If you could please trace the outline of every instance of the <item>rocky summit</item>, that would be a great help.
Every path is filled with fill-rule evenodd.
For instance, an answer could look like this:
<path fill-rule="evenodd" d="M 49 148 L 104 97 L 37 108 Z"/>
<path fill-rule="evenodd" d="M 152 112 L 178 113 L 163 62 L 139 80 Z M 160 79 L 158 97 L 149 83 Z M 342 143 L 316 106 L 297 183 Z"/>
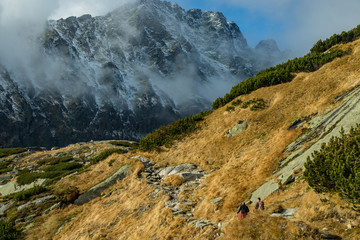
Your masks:
<path fill-rule="evenodd" d="M 143 0 L 127 4 L 104 16 L 95 17 L 88 15 L 48 21 L 46 29 L 33 44 L 36 51 L 30 55 L 23 54 L 23 58 L 11 64 L 3 60 L 0 64 L 0 146 L 64 146 L 72 142 L 106 139 L 122 139 L 137 140 L 158 127 L 180 118 L 209 108 L 213 100 L 228 91 L 234 84 L 283 59 L 285 54 L 278 49 L 275 42 L 271 40 L 262 41 L 255 49 L 249 47 L 238 26 L 232 22 L 228 22 L 222 13 L 194 9 L 186 11 L 176 4 L 158 0 Z"/>

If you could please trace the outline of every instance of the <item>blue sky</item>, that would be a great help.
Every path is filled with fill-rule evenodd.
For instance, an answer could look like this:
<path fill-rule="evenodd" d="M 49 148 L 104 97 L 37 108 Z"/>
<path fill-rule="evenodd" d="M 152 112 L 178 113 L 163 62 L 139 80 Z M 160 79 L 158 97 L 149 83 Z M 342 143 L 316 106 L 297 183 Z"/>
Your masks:
<path fill-rule="evenodd" d="M 201 9 L 207 11 L 222 12 L 228 21 L 234 21 L 239 25 L 240 29 L 248 41 L 248 44 L 255 48 L 257 43 L 261 40 L 269 38 L 273 38 L 278 35 L 281 35 L 284 30 L 284 24 L 280 21 L 268 21 L 264 15 L 256 13 L 255 11 L 221 1 L 215 2 L 216 1 L 195 0 L 197 1 L 187 0 L 179 0 L 177 1 L 170 1 L 177 3 L 186 10 L 190 9 L 195 8 Z"/>
<path fill-rule="evenodd" d="M 234 21 L 239 27 L 251 47 L 255 47 L 260 40 L 271 38 L 276 40 L 281 50 L 289 49 L 293 51 L 296 56 L 300 56 L 306 54 L 315 42 L 320 39 L 324 39 L 335 33 L 340 33 L 351 29 L 360 24 L 360 0 L 220 0 L 177 0 L 176 2 L 185 9 L 196 8 L 206 10 L 223 12 L 228 21 Z"/>

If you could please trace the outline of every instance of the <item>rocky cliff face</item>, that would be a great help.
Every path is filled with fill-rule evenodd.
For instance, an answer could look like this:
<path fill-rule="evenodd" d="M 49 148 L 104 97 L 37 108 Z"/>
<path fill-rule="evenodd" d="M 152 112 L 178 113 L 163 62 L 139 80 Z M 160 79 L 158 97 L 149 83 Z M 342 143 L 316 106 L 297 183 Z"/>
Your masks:
<path fill-rule="evenodd" d="M 160 126 L 187 115 L 196 113 L 209 107 L 215 98 L 224 94 L 236 83 L 277 61 L 283 56 L 274 43 L 261 45 L 256 49 L 251 49 L 236 24 L 232 22 L 227 22 L 223 14 L 193 9 L 186 11 L 177 5 L 157 0 L 142 0 L 124 6 L 104 16 L 94 17 L 89 15 L 49 21 L 44 35 L 38 39 L 41 46 L 37 58 L 31 59 L 30 64 L 8 68 L 6 63 L 0 63 L 0 99 L 1 103 L 0 116 L 0 146 L 30 145 L 53 146 L 61 146 L 72 142 L 111 138 L 138 139 Z"/>

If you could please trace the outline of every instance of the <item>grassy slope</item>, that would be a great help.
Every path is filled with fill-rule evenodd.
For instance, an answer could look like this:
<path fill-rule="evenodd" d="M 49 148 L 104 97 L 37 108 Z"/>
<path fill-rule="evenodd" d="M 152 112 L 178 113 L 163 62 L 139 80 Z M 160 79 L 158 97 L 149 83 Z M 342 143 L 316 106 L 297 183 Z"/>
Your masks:
<path fill-rule="evenodd" d="M 267 211 L 262 214 L 252 214 L 244 221 L 240 222 L 235 219 L 236 208 L 241 201 L 248 199 L 254 190 L 269 178 L 278 165 L 281 159 L 285 157 L 283 153 L 284 148 L 301 134 L 301 129 L 288 131 L 292 120 L 315 113 L 321 114 L 328 109 L 335 107 L 334 98 L 360 84 L 360 40 L 349 45 L 353 45 L 353 53 L 327 64 L 314 73 L 299 73 L 292 82 L 258 90 L 240 98 L 244 101 L 255 98 L 263 98 L 270 107 L 261 111 L 252 111 L 238 107 L 230 113 L 225 110 L 226 106 L 217 110 L 206 118 L 201 130 L 176 143 L 172 148 L 156 153 L 140 153 L 163 166 L 189 162 L 197 164 L 206 169 L 217 169 L 205 181 L 202 188 L 194 193 L 198 202 L 194 214 L 197 219 L 205 218 L 218 222 L 227 222 L 231 223 L 225 229 L 225 239 L 253 239 L 259 237 L 267 239 L 300 239 L 295 234 L 298 222 L 265 217 L 280 203 L 285 207 L 295 207 L 299 209 L 296 215 L 298 219 L 319 229 L 326 227 L 333 233 L 339 234 L 353 240 L 360 232 L 356 229 L 345 234 L 346 222 L 337 222 L 336 218 L 350 218 L 353 214 L 335 205 L 342 202 L 336 196 L 317 195 L 312 191 L 306 191 L 307 183 L 299 183 L 289 191 L 273 195 L 265 200 Z M 147 196 L 154 188 L 136 179 L 137 173 L 141 168 L 141 162 L 133 162 L 133 174 L 124 181 L 118 183 L 115 187 L 117 191 L 108 198 L 95 200 L 82 206 L 70 206 L 60 211 L 56 211 L 50 215 L 39 219 L 35 227 L 28 232 L 27 239 L 86 239 L 89 235 L 97 239 L 151 239 L 154 233 L 161 239 L 211 239 L 211 229 L 194 229 L 178 218 L 173 218 L 170 211 L 163 206 L 168 197 L 161 193 L 153 200 Z M 96 178 L 97 174 L 105 175 L 111 169 L 105 161 L 93 167 L 93 171 L 87 172 L 73 179 L 64 180 L 63 184 L 79 184 L 81 189 L 94 185 L 101 178 Z M 229 139 L 224 137 L 224 133 L 240 120 L 245 120 L 249 125 L 248 129 L 240 135 Z M 69 222 L 60 235 L 53 236 L 64 220 L 77 215 L 76 221 Z M 224 197 L 223 204 L 217 208 L 208 201 L 216 197 Z M 296 199 L 283 202 L 285 200 L 301 194 L 305 195 Z M 331 200 L 325 204 L 320 202 L 323 197 Z M 258 139 L 262 133 L 267 134 L 263 140 Z M 148 205 L 150 209 L 145 212 L 141 208 Z M 325 218 L 327 213 L 333 214 L 331 218 Z M 199 200 L 199 196 L 205 196 L 205 200 Z M 121 161 L 129 161 L 125 156 Z"/>

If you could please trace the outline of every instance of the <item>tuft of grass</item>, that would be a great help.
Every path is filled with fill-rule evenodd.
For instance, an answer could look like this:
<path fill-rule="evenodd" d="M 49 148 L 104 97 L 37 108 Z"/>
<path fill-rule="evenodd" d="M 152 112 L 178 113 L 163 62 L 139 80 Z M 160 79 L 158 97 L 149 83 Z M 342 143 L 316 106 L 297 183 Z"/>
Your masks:
<path fill-rule="evenodd" d="M 3 148 L 5 149 L 0 149 L 0 158 L 6 157 L 12 155 L 20 153 L 27 151 L 25 148 Z"/>
<path fill-rule="evenodd" d="M 170 186 L 177 187 L 181 185 L 185 182 L 187 181 L 182 177 L 178 175 L 172 174 L 174 175 L 167 176 L 161 184 L 163 186 Z"/>

